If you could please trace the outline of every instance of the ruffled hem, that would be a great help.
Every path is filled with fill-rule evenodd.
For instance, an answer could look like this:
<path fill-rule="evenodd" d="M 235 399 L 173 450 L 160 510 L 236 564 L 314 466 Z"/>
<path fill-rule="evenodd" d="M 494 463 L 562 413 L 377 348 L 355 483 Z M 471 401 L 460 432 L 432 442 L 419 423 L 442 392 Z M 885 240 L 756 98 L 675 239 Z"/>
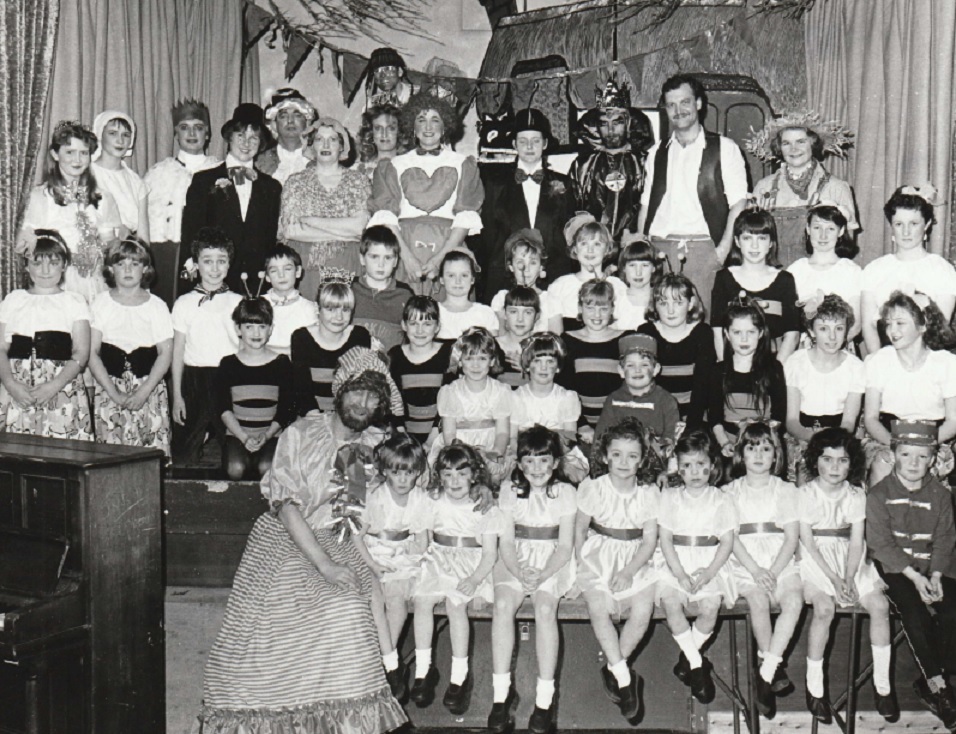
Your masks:
<path fill-rule="evenodd" d="M 394 730 L 408 721 L 404 711 L 388 690 L 388 689 L 358 698 L 319 702 L 285 709 L 224 709 L 205 706 L 191 734 L 380 734 Z"/>

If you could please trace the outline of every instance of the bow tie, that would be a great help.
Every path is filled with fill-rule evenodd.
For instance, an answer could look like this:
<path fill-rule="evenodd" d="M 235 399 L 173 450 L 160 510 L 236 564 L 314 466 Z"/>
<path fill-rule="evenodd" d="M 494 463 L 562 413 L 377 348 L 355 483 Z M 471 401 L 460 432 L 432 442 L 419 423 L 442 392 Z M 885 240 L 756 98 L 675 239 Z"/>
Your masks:
<path fill-rule="evenodd" d="M 522 168 L 516 168 L 515 173 L 515 179 L 516 183 L 521 184 L 530 179 L 536 184 L 540 185 L 543 181 L 545 173 L 544 169 L 539 169 L 531 174 L 527 174 Z"/>
<path fill-rule="evenodd" d="M 233 184 L 237 186 L 242 185 L 245 181 L 253 182 L 257 179 L 258 175 L 254 169 L 243 166 L 234 166 L 228 168 L 228 175 Z"/>
<path fill-rule="evenodd" d="M 198 304 L 201 307 L 207 300 L 211 301 L 215 295 L 222 293 L 229 292 L 229 287 L 224 283 L 219 287 L 211 291 L 207 290 L 200 285 L 195 286 L 194 291 L 202 293 L 203 295 Z"/>
<path fill-rule="evenodd" d="M 438 148 L 427 150 L 417 146 L 416 151 L 417 155 L 421 156 L 426 155 L 438 156 L 441 152 L 441 147 Z"/>

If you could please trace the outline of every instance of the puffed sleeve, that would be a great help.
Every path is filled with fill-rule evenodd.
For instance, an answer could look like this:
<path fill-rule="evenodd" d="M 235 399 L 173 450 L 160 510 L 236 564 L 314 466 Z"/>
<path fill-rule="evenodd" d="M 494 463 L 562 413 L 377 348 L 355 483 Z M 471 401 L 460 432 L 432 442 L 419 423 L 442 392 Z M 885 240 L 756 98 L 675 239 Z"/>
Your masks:
<path fill-rule="evenodd" d="M 501 383 L 496 383 L 499 387 L 496 392 L 494 403 L 491 407 L 492 411 L 492 416 L 496 419 L 511 417 L 513 410 L 513 394 L 511 389 L 507 386 Z M 441 414 L 440 407 L 438 412 Z"/>
<path fill-rule="evenodd" d="M 718 502 L 713 523 L 713 531 L 715 535 L 720 536 L 729 531 L 736 531 L 738 528 L 738 524 L 736 508 L 730 493 L 721 491 L 721 500 Z"/>
<path fill-rule="evenodd" d="M 493 507 L 487 512 L 480 516 L 476 529 L 476 536 L 491 534 L 496 535 L 501 535 L 504 522 L 504 518 L 501 510 L 497 507 Z"/>
<path fill-rule="evenodd" d="M 499 490 L 498 506 L 505 517 L 513 519 L 513 513 L 515 509 L 517 501 L 516 491 L 510 480 L 505 479 L 502 483 Z"/>
<path fill-rule="evenodd" d="M 567 423 L 573 421 L 576 423 L 580 418 L 582 409 L 580 399 L 576 391 L 571 390 L 567 390 L 562 397 L 561 404 L 561 410 L 560 414 Z"/>
<path fill-rule="evenodd" d="M 21 301 L 24 291 L 18 289 L 11 292 L 0 302 L 0 324 L 9 325 L 16 309 L 16 305 Z M 8 328 L 5 334 L 5 341 L 10 342 L 12 334 Z"/>
<path fill-rule="evenodd" d="M 456 418 L 463 415 L 463 408 L 453 382 L 452 384 L 444 386 L 439 389 L 437 400 L 437 408 L 439 416 L 443 417 Z"/>
<path fill-rule="evenodd" d="M 469 229 L 468 235 L 478 235 L 483 227 L 479 211 L 484 200 L 484 189 L 479 175 L 476 161 L 472 156 L 468 156 L 462 163 L 457 191 L 456 200 L 453 206 L 454 217 L 452 221 L 452 227 Z"/>
<path fill-rule="evenodd" d="M 411 518 L 409 524 L 409 531 L 412 533 L 419 533 L 434 529 L 435 521 L 435 510 L 437 500 L 427 495 L 425 501 L 421 503 L 419 510 Z"/>
<path fill-rule="evenodd" d="M 851 487 L 845 499 L 844 509 L 845 521 L 851 524 L 865 521 L 866 516 L 866 495 L 862 489 L 855 487 Z"/>
<path fill-rule="evenodd" d="M 600 508 L 600 489 L 599 480 L 589 478 L 582 481 L 578 489 L 576 500 L 577 510 L 588 516 L 593 517 L 597 515 Z"/>
<path fill-rule="evenodd" d="M 83 321 L 91 321 L 91 314 L 89 306 L 84 297 L 74 292 L 67 291 L 63 291 L 62 294 L 67 296 L 66 301 L 68 302 L 67 313 L 70 322 Z"/>
<path fill-rule="evenodd" d="M 799 506 L 799 492 L 796 487 L 792 483 L 780 480 L 775 489 L 776 512 L 775 522 L 779 527 L 789 523 L 799 521 L 800 517 Z"/>
<path fill-rule="evenodd" d="M 798 515 L 799 521 L 813 526 L 821 521 L 823 517 L 823 508 L 816 500 L 815 494 L 812 485 L 805 485 L 798 490 L 799 494 L 797 499 Z"/>
<path fill-rule="evenodd" d="M 956 397 L 956 356 L 949 352 L 940 350 L 934 353 L 943 362 L 941 393 L 944 400 L 949 398 Z"/>
<path fill-rule="evenodd" d="M 642 494 L 642 503 L 643 501 L 641 524 L 650 520 L 659 521 L 661 510 L 662 494 L 656 485 L 649 484 L 643 486 L 640 490 Z"/>
<path fill-rule="evenodd" d="M 659 494 L 658 507 L 658 523 L 661 527 L 675 533 L 678 526 L 677 508 L 680 490 L 677 488 L 672 488 L 668 487 L 663 489 Z"/>
<path fill-rule="evenodd" d="M 334 439 L 325 415 L 299 420 L 280 434 L 272 465 L 261 481 L 260 489 L 274 511 L 287 502 L 297 505 L 306 518 L 332 497 L 333 493 L 329 485 L 332 475 L 332 462 L 336 454 Z"/>
<path fill-rule="evenodd" d="M 397 171 L 391 161 L 386 159 L 379 162 L 374 171 L 372 180 L 371 193 L 368 199 L 368 210 L 372 215 L 367 226 L 382 225 L 390 225 L 397 226 L 403 195 Z"/>
<path fill-rule="evenodd" d="M 174 331 L 170 312 L 168 307 L 164 301 L 157 297 L 153 296 L 150 301 L 151 314 L 150 315 L 150 322 L 153 344 L 158 344 L 164 341 L 173 339 L 174 335 Z"/>
<path fill-rule="evenodd" d="M 570 484 L 562 483 L 555 486 L 556 494 L 555 502 L 556 504 L 556 515 L 561 518 L 576 514 L 577 508 L 577 499 L 575 490 Z"/>

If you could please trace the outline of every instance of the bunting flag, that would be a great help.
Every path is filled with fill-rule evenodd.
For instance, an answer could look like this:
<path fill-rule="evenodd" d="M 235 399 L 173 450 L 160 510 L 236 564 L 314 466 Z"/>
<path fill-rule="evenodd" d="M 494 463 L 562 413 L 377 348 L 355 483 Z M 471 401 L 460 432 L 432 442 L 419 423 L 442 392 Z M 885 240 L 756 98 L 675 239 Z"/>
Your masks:
<path fill-rule="evenodd" d="M 355 90 L 361 82 L 368 61 L 369 60 L 356 54 L 347 52 L 342 54 L 342 70 L 341 85 L 342 89 L 343 101 L 346 105 L 350 103 L 350 98 L 353 94 Z"/>
<path fill-rule="evenodd" d="M 248 52 L 262 37 L 268 30 L 275 20 L 273 16 L 261 7 L 251 4 L 247 4 L 244 9 L 244 53 Z"/>
<path fill-rule="evenodd" d="M 305 37 L 298 33 L 293 32 L 288 42 L 286 52 L 285 77 L 290 82 L 314 47 Z"/>

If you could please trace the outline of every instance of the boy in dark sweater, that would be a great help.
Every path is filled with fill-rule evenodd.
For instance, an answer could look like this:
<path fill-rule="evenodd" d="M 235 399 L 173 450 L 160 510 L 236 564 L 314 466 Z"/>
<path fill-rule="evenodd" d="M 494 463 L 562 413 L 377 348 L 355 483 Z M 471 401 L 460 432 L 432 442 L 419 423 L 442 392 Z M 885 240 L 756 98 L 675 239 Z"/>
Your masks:
<path fill-rule="evenodd" d="M 363 232 L 360 242 L 360 259 L 363 269 L 363 275 L 352 283 L 355 302 L 353 314 L 353 323 L 361 325 L 382 343 L 386 352 L 393 347 L 402 343 L 404 334 L 401 327 L 402 315 L 405 304 L 414 293 L 407 284 L 397 281 L 394 276 L 400 259 L 398 239 L 392 230 L 384 226 L 371 226 Z"/>
<path fill-rule="evenodd" d="M 903 628 L 923 676 L 913 683 L 917 695 L 951 732 L 956 730 L 956 701 L 945 674 L 956 662 L 956 533 L 951 492 L 930 471 L 937 454 L 937 427 L 933 421 L 898 421 L 892 423 L 891 430 L 894 470 L 869 490 L 866 508 L 866 539 L 870 554 L 887 586 L 886 595 L 901 618 Z"/>

